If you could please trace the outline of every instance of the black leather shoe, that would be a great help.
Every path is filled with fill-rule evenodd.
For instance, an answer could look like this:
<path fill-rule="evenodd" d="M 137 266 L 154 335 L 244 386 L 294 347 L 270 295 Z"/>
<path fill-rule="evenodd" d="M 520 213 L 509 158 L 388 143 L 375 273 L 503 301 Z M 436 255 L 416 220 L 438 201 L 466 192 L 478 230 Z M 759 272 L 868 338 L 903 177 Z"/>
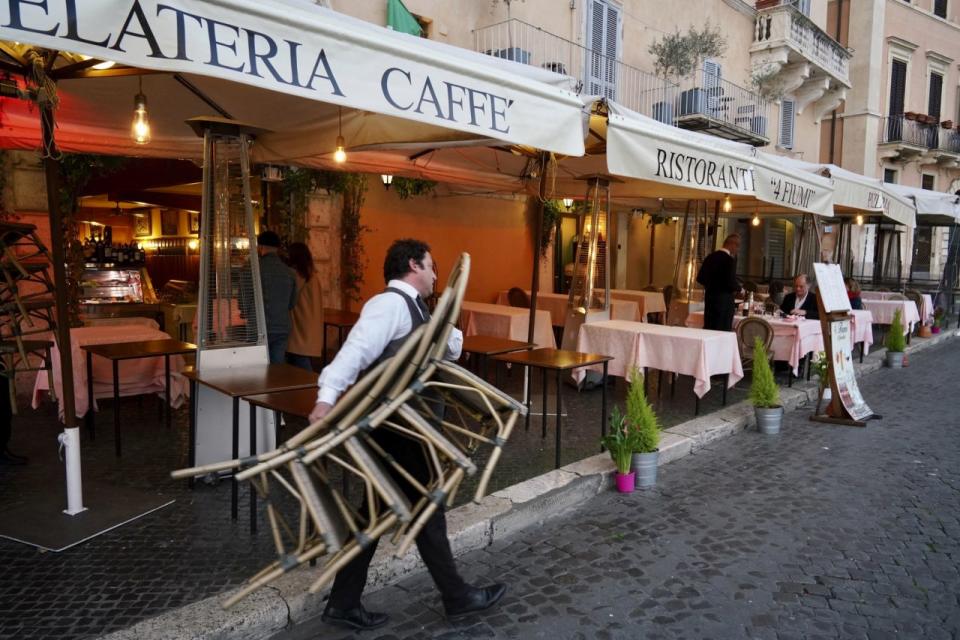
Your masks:
<path fill-rule="evenodd" d="M 503 597 L 507 588 L 505 584 L 497 583 L 481 588 L 471 587 L 466 595 L 454 601 L 443 601 L 447 619 L 454 619 L 491 608 Z"/>
<path fill-rule="evenodd" d="M 339 609 L 331 606 L 327 606 L 321 617 L 322 621 L 331 624 L 361 630 L 365 630 L 374 629 L 382 626 L 388 622 L 389 618 L 388 614 L 368 611 L 361 605 L 352 609 Z"/>

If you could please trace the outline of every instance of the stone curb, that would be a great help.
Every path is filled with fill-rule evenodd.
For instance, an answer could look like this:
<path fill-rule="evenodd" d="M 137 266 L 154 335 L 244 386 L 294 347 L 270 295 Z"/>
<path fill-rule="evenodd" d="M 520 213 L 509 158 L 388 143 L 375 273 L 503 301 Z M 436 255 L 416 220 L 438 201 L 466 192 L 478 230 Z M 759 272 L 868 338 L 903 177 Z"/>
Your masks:
<path fill-rule="evenodd" d="M 223 611 L 221 604 L 228 594 L 220 594 L 140 622 L 129 628 L 100 637 L 104 640 L 257 640 L 317 616 L 322 612 L 327 589 L 311 595 L 307 590 L 317 575 L 317 571 L 298 569 L 245 599 L 229 611 Z M 601 453 L 494 493 L 475 503 L 464 505 L 448 512 L 448 530 L 454 555 L 459 556 L 484 547 L 525 529 L 561 515 L 611 487 L 613 466 L 608 454 Z M 665 464 L 697 452 L 712 443 L 756 425 L 754 411 L 747 400 L 666 429 L 662 434 L 659 464 Z M 385 541 L 379 547 L 372 564 L 368 582 L 368 592 L 395 582 L 424 568 L 415 547 L 402 558 L 393 558 L 395 547 Z M 815 382 L 797 381 L 794 387 L 780 389 L 786 411 L 792 411 L 807 403 L 816 401 L 818 389 Z M 929 348 L 960 335 L 959 330 L 951 330 L 926 339 L 915 338 L 907 348 L 908 355 Z M 882 369 L 885 349 L 877 348 L 855 366 L 859 377 Z"/>

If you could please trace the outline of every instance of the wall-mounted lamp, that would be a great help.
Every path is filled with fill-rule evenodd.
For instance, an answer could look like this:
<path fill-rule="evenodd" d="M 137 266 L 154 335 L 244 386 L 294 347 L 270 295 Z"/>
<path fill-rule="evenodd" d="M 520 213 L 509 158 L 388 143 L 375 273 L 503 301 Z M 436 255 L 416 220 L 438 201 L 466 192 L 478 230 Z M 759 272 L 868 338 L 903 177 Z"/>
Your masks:
<path fill-rule="evenodd" d="M 151 139 L 151 130 L 148 117 L 147 108 L 147 100 L 142 91 L 142 77 L 138 77 L 138 85 L 139 89 L 134 100 L 135 104 L 134 115 L 131 130 L 131 137 L 136 144 L 143 145 L 148 144 Z"/>
<path fill-rule="evenodd" d="M 563 198 L 562 203 L 565 209 L 568 211 L 571 209 L 574 203 L 574 199 L 572 198 Z"/>
<path fill-rule="evenodd" d="M 388 174 L 381 174 L 381 179 L 385 187 L 385 189 L 389 190 L 395 176 Z"/>

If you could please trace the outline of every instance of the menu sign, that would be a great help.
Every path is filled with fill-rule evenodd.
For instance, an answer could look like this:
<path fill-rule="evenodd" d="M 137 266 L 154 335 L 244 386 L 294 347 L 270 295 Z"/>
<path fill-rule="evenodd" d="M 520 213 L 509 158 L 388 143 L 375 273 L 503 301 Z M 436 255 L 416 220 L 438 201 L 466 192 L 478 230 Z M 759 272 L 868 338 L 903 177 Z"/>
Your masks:
<path fill-rule="evenodd" d="M 851 308 L 840 266 L 836 264 L 814 263 L 814 270 L 817 282 L 817 293 L 823 304 L 824 309 L 827 313 L 834 312 L 850 311 Z"/>
<path fill-rule="evenodd" d="M 849 319 L 830 321 L 830 366 L 835 384 L 835 390 L 839 400 L 851 418 L 855 420 L 865 420 L 874 414 L 866 404 L 857 385 L 852 354 L 852 338 Z"/>

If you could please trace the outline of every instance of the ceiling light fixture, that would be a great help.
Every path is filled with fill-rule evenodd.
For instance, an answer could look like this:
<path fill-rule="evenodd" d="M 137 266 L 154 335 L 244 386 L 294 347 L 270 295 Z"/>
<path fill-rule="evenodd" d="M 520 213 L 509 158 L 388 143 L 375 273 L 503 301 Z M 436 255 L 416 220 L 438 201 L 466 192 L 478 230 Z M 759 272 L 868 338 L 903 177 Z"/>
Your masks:
<path fill-rule="evenodd" d="M 857 214 L 856 219 L 856 224 L 861 227 L 864 223 L 864 216 L 861 214 Z"/>
<path fill-rule="evenodd" d="M 386 190 L 389 190 L 395 176 L 388 174 L 381 174 L 381 178 Z"/>
<path fill-rule="evenodd" d="M 725 195 L 723 203 L 723 209 L 724 213 L 729 213 L 732 209 L 732 202 L 729 195 Z"/>
<path fill-rule="evenodd" d="M 134 142 L 139 145 L 143 145 L 148 144 L 151 140 L 151 129 L 148 116 L 147 107 L 147 100 L 142 91 L 142 77 L 138 77 L 138 85 L 139 89 L 134 101 L 135 105 L 134 114 L 131 131 L 131 135 Z"/>
<path fill-rule="evenodd" d="M 338 107 L 338 135 L 336 141 L 336 146 L 333 158 L 339 164 L 346 162 L 347 156 L 345 150 L 345 142 L 342 133 L 342 108 Z"/>

